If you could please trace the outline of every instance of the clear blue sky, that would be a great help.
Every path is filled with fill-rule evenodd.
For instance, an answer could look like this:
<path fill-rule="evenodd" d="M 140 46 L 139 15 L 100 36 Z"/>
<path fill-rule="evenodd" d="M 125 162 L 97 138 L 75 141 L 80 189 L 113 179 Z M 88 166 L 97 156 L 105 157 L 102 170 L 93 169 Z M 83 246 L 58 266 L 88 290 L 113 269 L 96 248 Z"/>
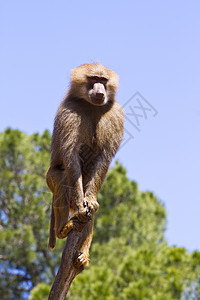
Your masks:
<path fill-rule="evenodd" d="M 150 111 L 147 120 L 140 118 L 140 133 L 127 120 L 126 127 L 134 136 L 118 153 L 117 157 L 127 170 L 129 178 L 136 180 L 143 191 L 151 190 L 164 202 L 168 213 L 167 239 L 170 245 L 184 246 L 191 251 L 200 248 L 200 157 L 200 45 L 200 1 L 194 1 L 99 1 L 38 1 L 1 1 L 0 16 L 0 37 L 1 43 L 0 54 L 0 77 L 1 89 L 0 132 L 9 126 L 17 128 L 30 134 L 37 131 L 41 132 L 46 128 L 52 131 L 54 115 L 60 102 L 63 98 L 68 86 L 69 70 L 83 63 L 98 61 L 116 71 L 120 77 L 120 88 L 116 98 L 122 105 L 138 90 L 145 98 L 159 112 L 154 118 Z"/>

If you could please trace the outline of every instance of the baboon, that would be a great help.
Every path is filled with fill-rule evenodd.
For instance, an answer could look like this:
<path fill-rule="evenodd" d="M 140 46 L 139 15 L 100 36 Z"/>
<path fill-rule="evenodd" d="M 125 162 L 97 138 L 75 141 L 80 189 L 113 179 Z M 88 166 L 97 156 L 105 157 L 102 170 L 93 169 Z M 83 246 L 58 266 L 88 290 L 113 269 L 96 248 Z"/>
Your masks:
<path fill-rule="evenodd" d="M 98 63 L 86 64 L 72 70 L 70 87 L 66 97 L 61 103 L 55 118 L 51 149 L 51 158 L 50 167 L 46 176 L 47 183 L 53 195 L 50 230 L 49 248 L 54 249 L 57 237 L 61 239 L 66 237 L 72 229 L 80 231 L 87 225 L 87 237 L 85 242 L 76 261 L 77 265 L 88 265 L 89 249 L 92 240 L 93 220 L 93 214 L 98 208 L 97 195 L 105 178 L 109 165 L 119 146 L 123 136 L 124 118 L 123 108 L 116 102 L 115 97 L 116 91 L 118 87 L 118 77 L 116 73 Z"/>

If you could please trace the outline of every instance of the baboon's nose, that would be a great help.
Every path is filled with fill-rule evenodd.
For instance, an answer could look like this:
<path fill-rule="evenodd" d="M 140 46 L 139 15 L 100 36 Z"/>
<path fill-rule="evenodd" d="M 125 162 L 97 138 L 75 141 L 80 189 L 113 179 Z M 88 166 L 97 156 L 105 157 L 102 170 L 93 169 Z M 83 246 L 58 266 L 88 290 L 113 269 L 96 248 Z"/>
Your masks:
<path fill-rule="evenodd" d="M 102 100 L 104 97 L 104 93 L 96 93 L 96 97 L 98 100 Z"/>

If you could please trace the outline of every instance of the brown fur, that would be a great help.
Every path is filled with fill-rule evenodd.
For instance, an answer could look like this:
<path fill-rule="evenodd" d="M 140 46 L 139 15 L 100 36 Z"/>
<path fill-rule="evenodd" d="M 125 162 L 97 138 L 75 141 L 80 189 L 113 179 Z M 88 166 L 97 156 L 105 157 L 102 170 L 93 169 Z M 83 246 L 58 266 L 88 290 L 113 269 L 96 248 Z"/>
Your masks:
<path fill-rule="evenodd" d="M 49 246 L 52 250 L 55 246 L 56 237 L 61 238 L 66 237 L 71 230 L 75 229 L 81 231 L 84 226 L 88 227 L 86 231 L 87 237 L 76 263 L 79 267 L 80 264 L 87 265 L 89 257 L 89 249 L 92 238 L 93 219 L 92 215 L 98 208 L 97 195 L 105 178 L 109 165 L 119 146 L 123 136 L 123 130 L 124 116 L 122 108 L 115 100 L 115 95 L 118 85 L 118 78 L 117 74 L 105 67 L 99 64 L 85 64 L 73 70 L 72 71 L 70 88 L 66 97 L 61 103 L 56 115 L 52 140 L 51 155 L 51 163 L 46 177 L 48 185 L 53 194 L 53 199 L 51 219 Z M 108 100 L 106 104 L 101 106 L 92 104 L 88 96 L 88 78 L 93 76 L 102 77 L 108 80 L 105 86 L 106 96 Z M 70 209 L 73 215 L 71 219 L 68 221 Z"/>

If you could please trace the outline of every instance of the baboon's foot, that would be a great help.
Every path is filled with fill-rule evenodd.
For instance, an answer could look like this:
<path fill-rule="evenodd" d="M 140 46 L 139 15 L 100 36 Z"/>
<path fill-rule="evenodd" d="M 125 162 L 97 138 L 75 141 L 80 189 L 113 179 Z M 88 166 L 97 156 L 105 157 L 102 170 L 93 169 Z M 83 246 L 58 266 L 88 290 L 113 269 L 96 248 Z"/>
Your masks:
<path fill-rule="evenodd" d="M 76 217 L 74 217 L 70 219 L 57 234 L 57 237 L 60 239 L 62 239 L 68 236 L 69 233 L 73 230 L 82 231 L 83 227 L 84 227 L 85 223 L 80 222 L 80 220 Z"/>
<path fill-rule="evenodd" d="M 75 260 L 74 262 L 74 266 L 77 268 L 81 267 L 82 265 L 86 267 L 87 265 L 88 267 L 89 262 L 89 258 L 85 253 L 79 252 L 78 251 L 78 256 Z"/>

